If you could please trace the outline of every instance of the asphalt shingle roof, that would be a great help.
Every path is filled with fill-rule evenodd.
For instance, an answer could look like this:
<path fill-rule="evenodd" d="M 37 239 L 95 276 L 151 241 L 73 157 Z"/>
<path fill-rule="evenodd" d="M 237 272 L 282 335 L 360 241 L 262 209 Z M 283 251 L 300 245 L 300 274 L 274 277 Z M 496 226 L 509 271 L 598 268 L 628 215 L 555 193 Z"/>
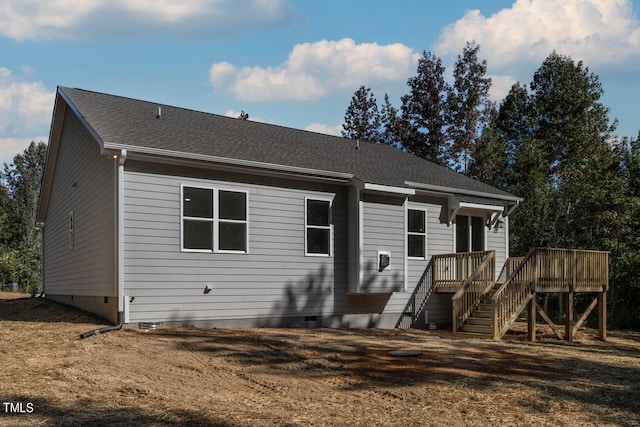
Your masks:
<path fill-rule="evenodd" d="M 358 150 L 353 140 L 317 133 L 207 113 L 150 102 L 78 89 L 60 87 L 60 91 L 70 100 L 74 107 L 105 143 L 253 161 L 288 166 L 352 174 L 365 182 L 406 188 L 405 181 L 416 182 L 491 194 L 498 198 L 513 195 L 392 147 L 365 142 L 361 142 Z M 162 112 L 161 118 L 157 118 L 159 106 Z"/>

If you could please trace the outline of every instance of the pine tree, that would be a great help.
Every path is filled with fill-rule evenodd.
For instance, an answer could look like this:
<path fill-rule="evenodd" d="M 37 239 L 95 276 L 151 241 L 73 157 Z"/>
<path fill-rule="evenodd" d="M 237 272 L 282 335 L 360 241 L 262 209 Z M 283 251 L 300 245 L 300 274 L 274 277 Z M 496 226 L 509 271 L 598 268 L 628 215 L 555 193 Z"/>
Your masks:
<path fill-rule="evenodd" d="M 384 99 L 384 103 L 381 108 L 380 113 L 380 120 L 381 126 L 379 134 L 379 143 L 396 147 L 402 149 L 401 143 L 399 139 L 397 131 L 398 115 L 398 111 L 390 102 L 388 94 L 385 93 Z"/>
<path fill-rule="evenodd" d="M 474 157 L 470 159 L 469 172 L 470 176 L 495 187 L 502 189 L 506 189 L 508 185 L 508 180 L 510 172 L 508 141 L 500 131 L 498 124 L 498 112 L 494 103 L 488 102 L 483 111 L 483 122 L 487 124 L 483 130 L 475 145 Z"/>
<path fill-rule="evenodd" d="M 580 62 L 576 63 L 570 58 L 553 52 L 536 72 L 530 87 L 535 117 L 534 138 L 539 141 L 546 156 L 546 162 L 549 166 L 549 177 L 556 193 L 554 210 L 556 226 L 553 244 L 562 247 L 599 247 L 606 232 L 606 217 L 615 210 L 616 196 L 620 189 L 620 150 L 612 142 L 615 123 L 611 124 L 608 116 L 609 110 L 599 101 L 604 93 L 598 77 Z"/>
<path fill-rule="evenodd" d="M 345 116 L 342 133 L 343 137 L 348 138 L 376 142 L 380 141 L 380 115 L 378 110 L 376 98 L 369 87 L 361 86 L 354 94 L 346 111 Z"/>
<path fill-rule="evenodd" d="M 417 70 L 417 75 L 408 79 L 407 84 L 411 91 L 402 97 L 401 111 L 397 121 L 396 132 L 403 147 L 410 153 L 445 166 L 448 164 L 447 153 L 446 120 L 447 103 L 446 98 L 449 88 L 444 79 L 445 68 L 440 58 L 430 53 L 425 51 L 419 60 Z"/>
<path fill-rule="evenodd" d="M 471 164 L 475 154 L 475 150 L 483 127 L 486 127 L 486 122 L 482 123 L 484 118 L 490 119 L 490 114 L 483 115 L 483 107 L 490 105 L 488 95 L 492 82 L 490 78 L 486 77 L 487 65 L 486 60 L 480 61 L 478 57 L 480 46 L 474 42 L 467 42 L 462 55 L 458 55 L 454 70 L 454 83 L 447 97 L 449 114 L 450 112 L 448 133 L 452 141 L 450 157 L 455 161 L 454 167 L 459 171 L 467 175 L 471 175 Z"/>

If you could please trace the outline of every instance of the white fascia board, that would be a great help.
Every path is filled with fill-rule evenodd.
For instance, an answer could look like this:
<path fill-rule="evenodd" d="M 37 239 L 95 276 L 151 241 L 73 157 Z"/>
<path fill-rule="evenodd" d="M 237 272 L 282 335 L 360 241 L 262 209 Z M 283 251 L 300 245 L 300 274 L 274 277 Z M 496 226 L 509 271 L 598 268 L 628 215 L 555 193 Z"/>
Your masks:
<path fill-rule="evenodd" d="M 368 183 L 364 183 L 364 190 L 367 191 L 379 192 L 383 193 L 396 194 L 408 196 L 412 196 L 415 195 L 415 189 L 402 187 L 390 186 L 378 184 Z"/>
<path fill-rule="evenodd" d="M 105 142 L 104 145 L 105 149 L 111 149 L 118 150 L 127 149 L 129 159 L 136 159 L 137 155 L 156 156 L 186 160 L 221 164 L 226 165 L 262 169 L 286 173 L 326 177 L 347 182 L 353 178 L 353 174 L 284 165 L 248 160 L 206 155 L 145 147 L 135 146 Z"/>
<path fill-rule="evenodd" d="M 456 188 L 408 181 L 405 181 L 405 184 L 416 189 L 449 194 L 462 194 L 501 200 L 516 202 L 522 202 L 524 199 L 520 197 L 509 195 L 498 194 L 479 191 Z"/>
<path fill-rule="evenodd" d="M 106 148 L 106 144 L 105 143 L 97 132 L 93 128 L 75 106 L 64 92 L 63 90 L 58 90 L 58 93 L 66 103 L 67 105 L 74 113 L 81 122 L 86 129 L 96 141 L 100 147 L 100 155 L 103 155 Z M 118 150 L 121 148 L 115 148 Z"/>
<path fill-rule="evenodd" d="M 459 202 L 460 209 L 464 209 L 483 210 L 495 212 L 500 212 L 504 211 L 505 207 L 500 205 L 488 205 L 476 203 Z"/>

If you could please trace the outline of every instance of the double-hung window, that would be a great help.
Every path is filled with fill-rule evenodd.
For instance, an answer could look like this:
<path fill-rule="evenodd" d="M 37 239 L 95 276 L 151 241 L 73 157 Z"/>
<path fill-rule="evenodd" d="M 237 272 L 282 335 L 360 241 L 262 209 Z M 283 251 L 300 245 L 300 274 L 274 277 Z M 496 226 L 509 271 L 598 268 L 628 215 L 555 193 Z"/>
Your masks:
<path fill-rule="evenodd" d="M 183 186 L 182 191 L 182 250 L 187 251 L 247 253 L 248 249 L 248 195 L 246 191 Z"/>
<path fill-rule="evenodd" d="M 327 199 L 321 199 L 305 198 L 305 254 L 311 256 L 331 256 L 331 201 Z"/>
<path fill-rule="evenodd" d="M 407 209 L 407 253 L 409 258 L 426 258 L 426 211 L 421 209 Z"/>

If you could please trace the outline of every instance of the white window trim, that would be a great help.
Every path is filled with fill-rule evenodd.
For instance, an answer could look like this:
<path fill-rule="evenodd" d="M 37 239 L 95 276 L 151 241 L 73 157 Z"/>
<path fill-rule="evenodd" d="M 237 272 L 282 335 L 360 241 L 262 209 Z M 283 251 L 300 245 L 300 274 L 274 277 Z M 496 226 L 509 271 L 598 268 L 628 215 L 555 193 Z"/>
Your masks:
<path fill-rule="evenodd" d="M 333 206 L 334 196 L 328 196 L 319 195 L 315 196 L 304 196 L 304 252 L 305 256 L 314 257 L 333 257 L 334 235 L 334 229 L 332 221 L 333 215 Z M 309 226 L 307 223 L 307 204 L 308 200 L 323 201 L 329 202 L 329 226 Z M 323 229 L 328 229 L 330 234 L 329 249 L 329 254 L 315 253 L 311 253 L 307 252 L 307 232 L 308 228 Z"/>
<path fill-rule="evenodd" d="M 427 253 L 428 245 L 427 241 L 428 229 L 427 230 L 428 222 L 428 212 L 426 207 L 412 204 L 407 204 L 405 211 L 405 227 L 404 229 L 406 246 L 405 251 L 407 259 L 414 260 L 423 260 L 427 259 Z M 424 227 L 424 233 L 413 232 L 409 232 L 408 228 L 409 224 L 408 219 L 408 210 L 424 211 L 424 218 L 425 222 Z M 408 243 L 409 239 L 409 235 L 424 235 L 424 256 L 420 257 L 413 256 L 409 256 L 409 245 Z"/>
<path fill-rule="evenodd" d="M 181 252 L 194 253 L 215 253 L 238 254 L 249 254 L 249 244 L 250 240 L 249 235 L 250 226 L 249 219 L 249 214 L 250 210 L 249 203 L 249 191 L 244 188 L 238 188 L 223 186 L 211 186 L 199 184 L 195 184 L 181 183 L 180 188 L 180 242 Z M 213 204 L 213 218 L 189 217 L 184 216 L 184 187 L 201 189 L 212 190 Z M 205 249 L 190 249 L 184 247 L 184 219 L 196 221 L 211 222 L 212 226 L 213 234 L 212 238 L 213 242 L 213 250 Z M 219 191 L 225 191 L 241 193 L 245 193 L 245 206 L 246 220 L 219 219 Z M 219 226 L 221 222 L 224 223 L 235 223 L 246 224 L 245 247 L 246 251 L 224 250 L 219 249 Z"/>

